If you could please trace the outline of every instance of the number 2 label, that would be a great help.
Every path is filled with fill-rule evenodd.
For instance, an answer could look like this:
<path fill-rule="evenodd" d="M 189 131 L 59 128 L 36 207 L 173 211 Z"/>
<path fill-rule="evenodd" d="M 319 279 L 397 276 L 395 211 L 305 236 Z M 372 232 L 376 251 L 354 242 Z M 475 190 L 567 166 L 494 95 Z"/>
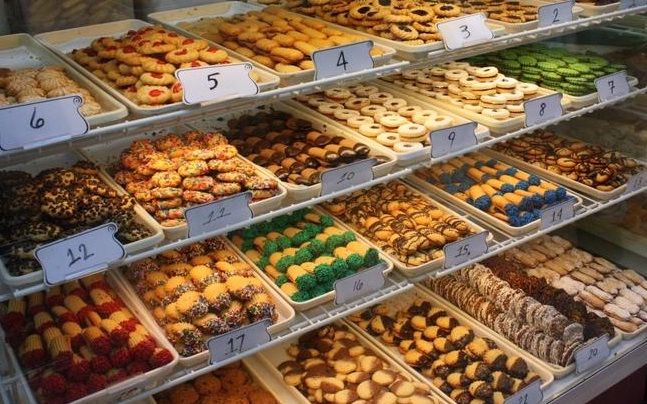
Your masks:
<path fill-rule="evenodd" d="M 569 22 L 573 20 L 572 8 L 573 4 L 571 0 L 557 3 L 553 3 L 541 6 L 538 9 L 538 27 L 544 27 Z"/>

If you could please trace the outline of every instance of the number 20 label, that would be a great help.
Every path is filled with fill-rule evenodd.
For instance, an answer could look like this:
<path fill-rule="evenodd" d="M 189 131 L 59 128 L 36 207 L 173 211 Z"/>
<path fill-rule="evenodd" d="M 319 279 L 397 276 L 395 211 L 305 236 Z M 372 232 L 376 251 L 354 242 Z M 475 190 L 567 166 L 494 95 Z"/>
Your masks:
<path fill-rule="evenodd" d="M 368 40 L 360 42 L 323 49 L 315 51 L 312 55 L 312 59 L 315 65 L 315 80 L 341 76 L 351 73 L 374 68 L 374 62 L 370 54 L 373 45 L 372 41 Z"/>

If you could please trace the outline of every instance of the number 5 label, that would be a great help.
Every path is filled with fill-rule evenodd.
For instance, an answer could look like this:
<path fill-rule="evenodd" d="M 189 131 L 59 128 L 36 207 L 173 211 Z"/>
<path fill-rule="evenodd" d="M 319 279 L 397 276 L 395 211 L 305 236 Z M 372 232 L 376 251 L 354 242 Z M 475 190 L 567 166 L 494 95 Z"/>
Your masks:
<path fill-rule="evenodd" d="M 437 27 L 441 34 L 446 48 L 449 50 L 454 50 L 465 47 L 488 41 L 495 37 L 491 29 L 487 26 L 485 15 L 478 13 L 465 16 L 438 23 Z"/>
<path fill-rule="evenodd" d="M 569 22 L 573 20 L 572 8 L 573 4 L 571 0 L 562 2 L 549 4 L 538 7 L 538 27 L 544 27 Z"/>
<path fill-rule="evenodd" d="M 268 332 L 268 328 L 272 325 L 271 319 L 264 319 L 257 322 L 220 335 L 212 338 L 207 341 L 210 357 L 209 361 L 210 365 L 218 363 L 240 354 L 250 349 L 269 342 L 271 338 Z"/>
<path fill-rule="evenodd" d="M 604 76 L 603 76 L 595 80 L 595 84 L 598 94 L 598 98 L 600 102 L 611 100 L 618 97 L 623 96 L 629 93 L 630 89 L 625 70 Z"/>
<path fill-rule="evenodd" d="M 45 283 L 50 286 L 60 284 L 70 280 L 80 278 L 105 269 L 112 263 L 121 259 L 125 256 L 126 252 L 122 245 L 115 237 L 118 227 L 113 223 L 109 223 L 53 242 L 39 247 L 35 251 L 34 255 L 39 262 L 43 269 Z"/>
<path fill-rule="evenodd" d="M 326 170 L 321 175 L 321 191 L 320 195 L 327 195 L 331 193 L 346 189 L 350 187 L 362 184 L 374 179 L 374 175 L 372 167 L 376 164 L 377 160 L 375 158 L 371 158 L 344 165 Z"/>
<path fill-rule="evenodd" d="M 315 80 L 341 76 L 351 73 L 374 68 L 374 62 L 370 54 L 373 44 L 372 40 L 365 41 L 318 50 L 312 53 L 312 59 L 315 65 Z"/>
<path fill-rule="evenodd" d="M 208 101 L 212 101 L 232 96 L 238 96 L 242 97 L 257 94 L 260 90 L 256 83 L 250 76 L 253 67 L 251 63 L 238 63 L 236 64 L 228 64 L 181 69 L 177 70 L 175 73 L 176 78 L 181 82 L 183 90 L 183 102 L 186 104 L 197 104 Z"/>
<path fill-rule="evenodd" d="M 384 262 L 350 276 L 338 280 L 334 283 L 335 297 L 335 304 L 339 305 L 376 291 L 382 288 L 385 282 L 384 273 L 386 266 Z"/>

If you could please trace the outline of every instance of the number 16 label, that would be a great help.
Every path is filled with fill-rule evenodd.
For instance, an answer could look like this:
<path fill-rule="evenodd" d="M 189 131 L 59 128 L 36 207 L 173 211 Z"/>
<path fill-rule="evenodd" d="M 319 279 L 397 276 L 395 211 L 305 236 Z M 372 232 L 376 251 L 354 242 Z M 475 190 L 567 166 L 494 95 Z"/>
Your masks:
<path fill-rule="evenodd" d="M 370 54 L 373 44 L 372 40 L 365 41 L 318 50 L 312 53 L 312 59 L 315 65 L 315 80 L 341 76 L 351 73 L 374 68 L 374 62 Z"/>
<path fill-rule="evenodd" d="M 250 349 L 269 342 L 271 338 L 267 330 L 272 324 L 271 319 L 264 319 L 254 323 L 212 338 L 207 341 L 210 357 L 209 363 L 214 364 L 218 363 L 240 354 Z"/>
<path fill-rule="evenodd" d="M 627 76 L 625 71 L 621 71 L 615 73 L 603 76 L 595 80 L 595 84 L 598 94 L 599 101 L 602 102 L 610 100 L 627 94 L 631 91 L 628 83 Z"/>
<path fill-rule="evenodd" d="M 216 100 L 231 96 L 238 96 L 242 97 L 256 94 L 259 92 L 259 88 L 255 81 L 251 79 L 250 74 L 253 67 L 251 63 L 239 63 L 235 64 L 227 64 L 192 68 L 180 69 L 175 72 L 176 78 L 181 82 L 183 91 L 183 102 L 186 104 L 198 104 L 204 102 Z"/>
<path fill-rule="evenodd" d="M 381 263 L 372 267 L 349 276 L 338 280 L 334 283 L 335 297 L 335 304 L 341 304 L 381 289 L 385 281 L 383 272 L 386 268 L 386 264 Z"/>

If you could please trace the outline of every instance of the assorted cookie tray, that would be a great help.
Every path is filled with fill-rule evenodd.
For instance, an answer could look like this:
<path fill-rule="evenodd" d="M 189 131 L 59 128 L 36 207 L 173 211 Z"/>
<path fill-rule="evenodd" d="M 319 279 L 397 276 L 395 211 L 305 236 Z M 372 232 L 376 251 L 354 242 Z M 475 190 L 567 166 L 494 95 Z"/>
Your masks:
<path fill-rule="evenodd" d="M 43 274 L 33 255 L 33 249 L 38 242 L 43 240 L 42 232 L 55 230 L 62 237 L 70 235 L 47 219 L 43 218 L 41 222 L 34 222 L 32 231 L 23 230 L 19 223 L 10 224 L 11 232 L 25 238 L 16 241 L 6 240 L 3 253 L 5 260 L 14 248 L 17 256 L 21 258 L 20 263 L 34 263 L 35 267 L 30 265 L 31 271 L 17 276 L 7 263 L 0 259 L 0 277 L 4 283 L 14 286 L 30 284 L 42 282 Z M 28 165 L 22 164 L 4 168 L 8 177 L 19 170 L 26 170 L 32 176 L 33 180 L 22 177 L 20 181 L 28 193 L 31 181 L 43 180 L 48 172 L 53 173 L 57 170 L 72 168 L 76 164 L 82 164 L 79 168 L 85 172 L 87 163 L 81 155 L 74 152 L 65 152 L 31 160 Z M 143 237 L 131 242 L 122 244 L 127 253 L 133 253 L 153 247 L 163 241 L 164 235 L 158 223 L 136 202 L 132 208 L 132 215 L 138 231 L 143 230 L 147 233 Z M 99 212 L 90 211 L 88 201 L 78 202 L 85 197 L 93 198 L 91 204 L 98 209 L 101 201 L 94 200 L 98 194 L 90 195 L 86 192 L 80 197 L 70 196 L 72 188 L 68 188 L 60 185 L 52 185 L 47 181 L 46 189 L 50 190 L 52 195 L 43 194 L 42 205 L 38 209 L 44 209 L 44 205 L 51 201 L 60 203 L 63 210 L 68 209 L 69 197 L 73 200 L 72 205 L 83 204 L 84 208 L 78 207 L 75 216 L 82 217 L 81 211 L 86 211 L 91 215 Z M 73 184 L 84 190 L 89 190 L 93 187 L 100 188 L 100 192 L 104 194 L 114 193 L 116 198 L 126 198 L 127 193 L 118 187 L 101 169 L 97 168 L 97 174 L 82 184 Z M 6 215 L 17 218 L 21 217 L 21 212 L 16 212 Z M 61 176 L 65 181 L 69 180 L 69 172 L 65 171 Z M 37 195 L 28 194 L 20 196 L 36 199 Z M 11 187 L 5 184 L 3 191 L 10 192 Z M 47 237 L 46 242 L 54 241 L 57 237 L 52 238 Z M 88 226 L 97 227 L 102 222 Z M 55 199 L 47 199 L 56 194 Z"/>
<path fill-rule="evenodd" d="M 365 149 L 361 153 L 369 152 L 362 157 L 358 157 L 355 161 L 366 158 L 377 157 L 379 161 L 373 167 L 374 179 L 389 173 L 397 161 L 397 156 L 392 149 L 368 142 L 361 136 L 345 127 L 341 128 L 333 125 L 309 111 L 305 113 L 291 104 L 280 102 L 267 107 L 263 106 L 251 110 L 220 116 L 214 119 L 206 119 L 199 122 L 192 122 L 190 125 L 201 130 L 221 130 L 230 140 L 239 139 L 249 145 L 252 141 L 248 135 L 246 129 L 253 130 L 252 121 L 258 120 L 258 125 L 271 124 L 268 131 L 254 132 L 260 139 L 252 139 L 255 144 L 259 142 L 267 144 L 261 150 L 253 149 L 251 154 L 240 153 L 258 166 L 260 170 L 278 179 L 287 190 L 289 198 L 294 201 L 301 201 L 319 196 L 321 192 L 321 183 L 317 180 L 312 184 L 298 184 L 299 177 L 294 181 L 284 177 L 286 173 L 301 175 L 313 166 L 311 158 L 322 160 L 317 153 L 325 153 L 330 156 L 329 151 L 337 149 L 334 155 L 344 154 L 345 148 Z M 267 116 L 266 120 L 273 119 L 272 112 L 288 114 L 290 122 L 286 122 L 287 127 L 293 130 L 295 135 L 284 140 L 273 140 L 276 133 L 286 129 L 258 117 L 262 114 Z M 343 143 L 341 148 L 328 148 L 318 141 L 318 137 L 328 137 Z M 231 137 L 228 131 L 228 122 L 235 122 L 242 124 L 239 136 Z M 295 156 L 287 147 L 301 146 L 298 142 L 304 143 L 300 153 Z M 286 156 L 296 158 L 290 161 L 292 165 L 304 166 L 304 169 L 294 170 L 285 160 Z M 307 133 L 311 140 L 296 138 Z M 321 146 L 314 150 L 309 150 L 309 146 Z M 334 163 L 331 167 L 338 167 L 344 164 Z M 340 137 L 351 141 L 336 140 Z M 296 124 L 300 125 L 295 128 L 290 127 Z M 313 173 L 317 178 L 321 174 Z M 322 172 L 318 166 L 317 171 Z"/>
<path fill-rule="evenodd" d="M 456 395 L 467 395 L 474 399 L 489 399 L 506 398 L 536 380 L 540 380 L 542 391 L 554 381 L 554 376 L 547 367 L 538 360 L 473 319 L 456 309 L 424 287 L 418 286 L 413 289 L 381 304 L 354 314 L 345 320 L 358 333 L 383 349 L 400 365 L 418 377 L 426 379 L 433 384 L 436 391 L 449 401 L 458 401 Z"/>
<path fill-rule="evenodd" d="M 534 20 L 522 22 L 516 22 L 506 21 L 500 18 L 496 18 L 489 17 L 487 20 L 495 24 L 502 25 L 507 33 L 515 33 L 532 30 L 538 28 L 538 11 L 534 11 Z M 522 0 L 516 3 L 522 7 L 531 7 L 537 10 L 539 7 L 551 4 L 549 1 L 535 0 Z M 573 5 L 572 10 L 573 16 L 573 20 L 577 20 L 584 9 L 578 5 Z M 504 2 L 503 7 L 511 6 Z M 496 3 L 494 0 L 490 3 Z M 486 6 L 489 2 L 485 2 Z M 515 11 L 510 11 L 514 14 Z"/>
<path fill-rule="evenodd" d="M 486 154 L 475 153 L 453 159 L 439 166 L 418 169 L 413 175 L 408 176 L 406 180 L 424 192 L 435 195 L 513 236 L 518 236 L 540 228 L 540 210 L 571 198 L 575 199 L 574 205 L 575 209 L 582 203 L 582 199 L 563 188 L 513 167 L 501 164 Z M 504 172 L 498 177 L 492 174 L 487 174 L 471 164 L 482 164 L 491 172 L 497 171 L 502 167 Z M 510 188 L 504 195 L 511 197 L 501 199 L 495 194 L 499 191 L 503 192 L 506 186 Z M 453 177 L 445 183 L 442 179 L 447 176 Z M 482 175 L 483 180 L 473 180 Z M 488 205 L 480 204 L 487 199 Z M 497 184 L 502 188 L 496 189 Z"/>
<path fill-rule="evenodd" d="M 104 171 L 110 167 L 119 167 L 122 152 L 134 145 L 145 143 L 154 142 L 165 136 L 176 134 L 182 134 L 181 138 L 192 131 L 187 127 L 166 128 L 156 132 L 143 133 L 131 138 L 124 138 L 84 148 L 80 152 L 89 159 L 97 163 Z M 246 170 L 253 170 L 253 176 L 263 181 L 276 183 L 271 196 L 250 203 L 249 206 L 254 215 L 268 212 L 281 206 L 283 200 L 287 195 L 286 189 L 279 183 L 270 178 L 270 175 L 256 168 L 256 166 L 236 154 L 231 160 L 235 165 L 233 172 L 244 166 Z M 167 215 L 161 216 L 157 219 L 161 226 L 167 239 L 173 240 L 187 236 L 188 226 L 181 211 L 175 210 L 200 203 L 189 203 L 185 202 L 171 206 L 159 206 L 159 209 L 155 209 L 156 213 L 170 213 Z M 113 186 L 125 192 L 124 188 L 119 184 L 118 178 L 114 178 L 106 172 Z M 238 193 L 242 191 L 240 186 L 236 186 Z M 226 151 L 228 153 L 232 150 L 228 147 Z M 177 196 L 173 195 L 173 200 L 177 200 Z M 130 182 L 130 174 L 126 178 Z M 232 195 L 228 191 L 225 195 Z M 169 199 L 164 196 L 160 199 Z M 168 159 L 163 159 L 166 164 Z M 134 192 L 136 198 L 138 193 Z M 217 172 L 209 169 L 213 173 Z M 221 135 L 213 134 L 218 137 Z"/>
<path fill-rule="evenodd" d="M 267 10 L 273 13 L 267 16 L 266 21 L 278 19 L 289 21 L 299 19 L 297 27 L 292 27 L 291 33 L 296 32 L 295 37 L 284 38 L 287 42 L 269 39 L 261 35 L 260 40 L 265 39 L 263 54 L 255 54 L 251 47 L 259 48 L 255 41 L 226 41 L 215 26 L 213 35 L 199 35 L 210 42 L 224 46 L 231 54 L 279 77 L 283 85 L 291 85 L 313 80 L 315 72 L 309 56 L 312 51 L 372 38 L 362 33 L 312 18 L 292 13 L 286 10 L 274 8 Z M 200 22 L 209 25 L 220 23 L 223 18 L 240 17 L 265 12 L 263 6 L 236 1 L 228 1 L 168 11 L 158 12 L 148 15 L 149 19 L 189 35 L 196 35 L 193 24 Z M 386 64 L 396 53 L 391 47 L 373 43 L 373 60 L 375 65 Z M 310 62 L 296 68 L 288 68 L 284 70 L 277 66 L 271 67 L 277 59 L 286 62 L 277 64 L 294 66 L 290 63 Z M 329 39 L 332 35 L 351 38 L 335 44 Z M 275 47 L 286 53 L 282 55 L 274 51 L 276 55 L 270 53 Z M 319 45 L 309 44 L 313 40 L 325 41 Z M 267 54 L 275 57 L 267 61 Z M 243 47 L 249 56 L 243 55 Z M 299 48 L 294 44 L 300 41 Z M 283 13 L 280 17 L 275 14 Z M 249 46 L 242 46 L 241 43 Z"/>
<path fill-rule="evenodd" d="M 154 115 L 187 107 L 179 100 L 168 99 L 159 105 L 147 105 L 133 100 L 138 96 L 137 88 L 133 86 L 120 89 L 97 76 L 87 67 L 76 61 L 73 52 L 88 48 L 101 47 L 109 53 L 105 56 L 117 56 L 113 51 L 123 39 L 130 39 L 132 35 L 141 35 L 136 32 L 153 31 L 156 26 L 144 21 L 131 19 L 40 34 L 35 37 L 50 48 L 60 57 L 83 73 L 104 90 L 126 105 L 134 113 L 140 115 Z M 153 66 L 142 74 L 150 73 L 152 80 L 168 80 L 169 83 L 164 82 L 163 86 L 167 87 L 176 80 L 173 73 L 180 63 L 165 63 L 160 57 L 159 62 L 152 60 L 157 66 Z M 264 70 L 254 69 L 251 74 L 258 76 L 256 82 L 261 91 L 275 88 L 280 81 L 277 77 Z M 194 61 L 197 66 L 207 65 L 200 58 L 199 52 L 185 52 L 178 57 L 189 67 Z M 132 67 L 139 68 L 146 56 L 134 56 L 140 60 L 129 61 L 131 67 L 123 71 L 121 78 L 126 77 L 130 79 L 135 73 Z M 243 60 L 232 56 L 227 52 L 211 44 L 205 51 L 220 51 L 219 55 L 224 55 L 226 61 L 236 63 Z M 163 35 L 164 41 L 174 41 L 181 37 L 172 30 L 166 30 Z M 152 42 L 160 46 L 160 50 L 176 49 L 176 46 L 169 46 L 168 42 L 161 43 Z M 181 87 L 175 87 L 180 83 L 176 83 L 171 92 L 181 91 Z M 111 64 L 114 60 L 116 65 L 120 66 L 116 59 L 109 58 Z M 189 36 L 186 40 L 197 42 Z M 122 73 L 120 69 L 116 73 Z"/>
<path fill-rule="evenodd" d="M 204 254 L 196 255 L 188 261 L 163 263 L 167 253 L 161 255 L 162 262 L 155 262 L 155 257 L 121 268 L 121 273 L 114 276 L 124 293 L 133 298 L 133 308 L 140 317 L 145 317 L 158 333 L 165 335 L 178 355 L 180 366 L 190 367 L 208 361 L 209 353 L 206 343 L 210 337 L 216 336 L 213 329 L 222 329 L 221 333 L 233 331 L 255 319 L 247 315 L 230 313 L 235 304 L 241 311 L 249 308 L 242 309 L 243 305 L 256 303 L 258 307 L 265 305 L 272 305 L 272 323 L 267 330 L 271 335 L 287 328 L 294 319 L 295 312 L 276 290 L 270 287 L 257 276 L 247 271 L 247 267 L 243 262 L 244 258 L 235 252 L 235 248 L 225 237 L 213 239 L 217 240 L 218 250 L 205 249 Z M 178 304 L 182 298 L 182 289 L 193 295 L 195 290 L 203 294 L 197 301 L 205 300 L 205 295 L 216 289 L 222 294 L 207 298 L 208 309 L 202 310 L 205 316 L 201 318 L 194 316 L 190 320 L 188 314 L 179 319 L 172 319 L 171 314 L 179 309 Z M 148 307 L 142 299 L 147 299 L 153 293 L 157 295 L 155 300 L 160 299 L 159 304 L 156 308 Z M 235 292 L 235 298 L 228 284 L 237 281 L 250 283 Z M 156 281 L 162 282 L 162 277 L 166 282 L 161 284 L 166 290 L 164 298 L 160 297 L 163 292 L 157 291 L 151 282 Z M 236 262 L 228 257 L 220 261 L 208 260 L 204 257 L 214 257 L 227 255 L 235 256 Z M 192 346 L 188 345 L 185 340 L 191 341 L 191 332 L 199 336 Z M 136 281 L 137 276 L 132 272 L 143 270 L 140 281 Z M 160 272 L 150 271 L 153 261 Z M 210 276 L 205 273 L 205 266 L 212 269 Z M 164 315 L 156 314 L 159 307 L 165 311 Z M 179 256 L 183 250 L 175 250 L 171 252 Z M 231 321 L 223 319 L 226 313 L 231 316 Z M 262 299 L 254 299 L 254 295 L 264 295 Z M 175 291 L 168 292 L 171 285 L 175 285 Z M 141 289 L 138 282 L 143 282 L 147 285 Z M 263 313 L 265 309 L 255 309 L 257 313 Z M 239 263 L 242 270 L 232 266 Z M 228 282 L 224 277 L 235 278 Z M 244 289 L 255 290 L 252 294 Z M 180 282 L 179 276 L 185 277 Z M 269 295 L 269 302 L 264 300 Z M 152 273 L 159 276 L 153 278 Z M 182 270 L 188 271 L 181 275 Z M 172 342 L 177 338 L 176 345 Z M 173 336 L 169 332 L 176 332 Z M 185 299 L 193 296 L 187 295 Z"/>
<path fill-rule="evenodd" d="M 581 15 L 587 17 L 595 16 L 607 13 L 610 13 L 618 10 L 620 5 L 619 1 L 609 0 L 593 0 L 589 2 L 585 1 L 579 1 L 575 3 L 583 9 Z M 597 5 L 598 2 L 608 4 Z"/>
<path fill-rule="evenodd" d="M 19 71 L 25 69 L 41 69 L 51 67 L 55 68 L 62 67 L 66 76 L 82 89 L 87 90 L 94 99 L 94 104 L 100 105 L 100 111 L 85 117 L 91 127 L 119 120 L 128 114 L 126 107 L 101 89 L 96 84 L 74 69 L 29 35 L 25 34 L 3 35 L 0 39 L 0 48 L 1 68 L 13 71 Z M 67 89 L 68 83 L 62 83 L 53 88 L 52 92 L 57 96 L 74 94 Z M 44 92 L 38 96 L 45 96 Z"/>

